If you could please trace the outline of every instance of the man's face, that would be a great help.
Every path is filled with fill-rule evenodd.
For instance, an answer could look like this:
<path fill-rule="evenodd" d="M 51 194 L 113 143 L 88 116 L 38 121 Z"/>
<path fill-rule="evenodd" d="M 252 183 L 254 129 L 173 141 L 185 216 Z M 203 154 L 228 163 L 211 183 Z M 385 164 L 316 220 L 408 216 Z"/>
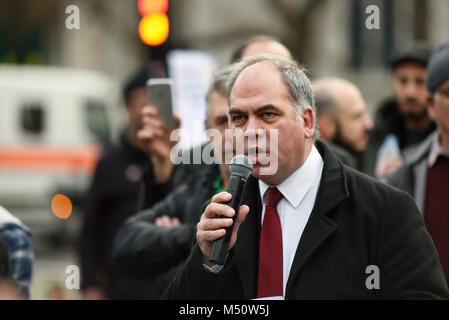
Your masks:
<path fill-rule="evenodd" d="M 441 130 L 449 134 L 449 79 L 439 86 L 437 91 L 438 93 L 436 98 L 430 98 L 429 101 L 428 109 L 430 117 L 437 122 Z"/>
<path fill-rule="evenodd" d="M 335 140 L 342 145 L 351 151 L 358 153 L 366 150 L 368 141 L 368 132 L 373 128 L 373 123 L 366 111 L 365 103 L 359 93 L 353 90 L 341 94 L 345 96 L 338 108 L 336 120 L 337 126 L 337 130 Z"/>
<path fill-rule="evenodd" d="M 210 96 L 208 101 L 209 115 L 208 123 L 206 129 L 216 129 L 220 133 L 220 141 L 214 140 L 219 138 L 218 136 L 214 137 L 212 142 L 217 153 L 219 149 L 222 155 L 222 159 L 225 159 L 225 131 L 228 127 L 228 116 L 227 118 L 228 107 L 227 103 L 226 96 L 214 90 Z"/>
<path fill-rule="evenodd" d="M 310 107 L 298 118 L 293 106 L 288 89 L 282 78 L 281 74 L 277 68 L 265 62 L 261 62 L 252 65 L 243 70 L 237 78 L 230 95 L 230 107 L 229 112 L 231 128 L 235 130 L 241 129 L 245 137 L 245 152 L 253 162 L 253 175 L 270 185 L 278 185 L 303 164 L 313 143 L 314 115 Z M 263 162 L 268 158 L 277 159 L 277 171 L 270 175 L 261 175 L 261 169 L 270 165 Z M 274 133 L 269 131 L 274 128 L 277 132 L 277 148 L 273 146 L 270 137 Z M 265 134 L 265 145 L 259 143 Z M 258 129 L 266 129 L 262 132 Z"/>
<path fill-rule="evenodd" d="M 137 131 L 141 129 L 143 125 L 142 120 L 142 111 L 143 107 L 149 104 L 148 94 L 146 90 L 143 86 L 142 88 L 137 88 L 131 91 L 127 103 L 127 109 L 129 117 L 131 129 L 134 135 Z"/>
<path fill-rule="evenodd" d="M 428 96 L 428 92 L 425 85 L 426 71 L 425 67 L 419 64 L 411 62 L 398 65 L 395 69 L 393 76 L 393 86 L 400 110 L 401 114 L 408 119 L 418 121 L 427 117 L 426 102 Z"/>

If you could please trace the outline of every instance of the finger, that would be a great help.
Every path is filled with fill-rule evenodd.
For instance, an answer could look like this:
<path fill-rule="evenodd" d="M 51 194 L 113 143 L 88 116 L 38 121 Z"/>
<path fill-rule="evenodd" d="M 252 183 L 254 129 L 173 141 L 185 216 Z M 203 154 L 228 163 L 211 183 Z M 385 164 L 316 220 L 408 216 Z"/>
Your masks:
<path fill-rule="evenodd" d="M 156 117 L 143 117 L 142 122 L 144 127 L 157 128 L 165 129 L 164 124 L 162 120 Z"/>
<path fill-rule="evenodd" d="M 151 145 L 149 148 L 151 152 L 152 156 L 154 156 L 161 160 L 165 160 L 169 159 L 170 155 L 171 148 L 165 143 L 160 140 L 160 138 L 154 138 L 152 141 Z"/>
<path fill-rule="evenodd" d="M 170 225 L 170 218 L 167 216 L 162 216 L 161 218 L 162 222 L 162 226 L 167 227 L 171 226 Z"/>
<path fill-rule="evenodd" d="M 217 229 L 219 230 L 207 231 L 199 230 L 197 233 L 197 239 L 198 243 L 202 243 L 204 241 L 214 241 L 224 236 L 226 232 L 224 229 Z"/>
<path fill-rule="evenodd" d="M 156 138 L 160 138 L 164 137 L 164 131 L 159 128 L 143 128 L 138 131 L 137 136 L 139 140 L 148 141 L 149 141 Z"/>
<path fill-rule="evenodd" d="M 141 112 L 142 116 L 157 116 L 158 114 L 158 109 L 154 106 L 150 105 L 146 105 L 148 106 L 143 107 Z"/>
<path fill-rule="evenodd" d="M 159 218 L 157 218 L 154 223 L 157 227 L 161 227 L 162 226 L 161 223 L 161 219 Z"/>
<path fill-rule="evenodd" d="M 233 229 L 233 234 L 237 234 L 240 226 L 246 218 L 246 217 L 250 210 L 248 206 L 247 205 L 244 205 L 240 206 L 238 214 L 235 220 L 235 225 Z"/>
<path fill-rule="evenodd" d="M 231 218 L 227 218 L 221 219 L 223 218 L 217 218 L 213 219 L 204 219 L 198 223 L 197 228 L 198 230 L 207 231 L 222 229 L 226 228 L 232 225 L 233 221 Z"/>
<path fill-rule="evenodd" d="M 176 114 L 173 115 L 173 116 L 175 124 L 175 129 L 176 129 L 180 128 L 181 124 L 181 118 Z"/>
<path fill-rule="evenodd" d="M 175 217 L 171 219 L 171 225 L 174 226 L 179 226 L 181 225 L 181 221 L 176 217 Z"/>
<path fill-rule="evenodd" d="M 230 193 L 223 191 L 213 196 L 211 200 L 212 203 L 221 203 L 226 202 L 231 200 L 232 196 Z"/>
<path fill-rule="evenodd" d="M 155 225 L 159 227 L 161 227 L 165 226 L 165 224 L 164 217 L 158 217 L 155 221 Z"/>
<path fill-rule="evenodd" d="M 237 218 L 235 220 L 235 226 L 234 226 L 228 250 L 230 250 L 235 244 L 237 240 L 238 231 L 240 226 L 246 218 L 250 210 L 248 206 L 244 205 L 240 207 Z"/>
<path fill-rule="evenodd" d="M 204 213 L 204 218 L 208 218 L 211 219 L 223 216 L 228 217 L 233 217 L 235 213 L 233 209 L 229 206 L 221 203 L 210 203 L 207 207 Z"/>
<path fill-rule="evenodd" d="M 235 228 L 233 229 L 238 229 L 241 224 L 246 218 L 250 210 L 249 206 L 245 205 L 241 205 L 243 206 L 240 206 L 238 214 L 235 220 Z"/>

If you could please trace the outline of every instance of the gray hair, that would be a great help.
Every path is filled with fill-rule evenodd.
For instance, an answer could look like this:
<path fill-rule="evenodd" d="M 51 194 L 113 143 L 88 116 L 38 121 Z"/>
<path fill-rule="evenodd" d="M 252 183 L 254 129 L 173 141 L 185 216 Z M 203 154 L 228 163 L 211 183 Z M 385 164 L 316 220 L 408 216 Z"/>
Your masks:
<path fill-rule="evenodd" d="M 262 62 L 268 63 L 278 68 L 286 85 L 287 85 L 290 95 L 291 101 L 294 107 L 298 119 L 300 119 L 304 111 L 309 107 L 311 107 L 315 116 L 315 129 L 313 139 L 315 142 L 319 137 L 319 130 L 316 115 L 316 110 L 311 83 L 305 72 L 305 70 L 296 62 L 278 56 L 267 54 L 261 54 L 257 55 L 244 57 L 241 61 L 234 65 L 226 85 L 226 95 L 229 107 L 231 105 L 230 100 L 230 94 L 236 80 L 242 71 L 251 65 Z"/>
<path fill-rule="evenodd" d="M 231 66 L 227 66 L 215 72 L 213 78 L 212 82 L 209 87 L 206 96 L 206 112 L 205 119 L 207 124 L 211 126 L 210 119 L 210 99 L 211 95 L 215 92 L 220 94 L 226 97 L 226 84 L 232 70 Z"/>

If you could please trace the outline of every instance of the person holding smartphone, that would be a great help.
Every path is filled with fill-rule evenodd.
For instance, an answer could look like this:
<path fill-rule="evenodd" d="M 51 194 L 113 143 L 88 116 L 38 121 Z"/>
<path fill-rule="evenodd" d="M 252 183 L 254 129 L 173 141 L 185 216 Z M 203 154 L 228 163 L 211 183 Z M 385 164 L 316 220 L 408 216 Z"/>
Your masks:
<path fill-rule="evenodd" d="M 143 207 L 148 207 L 165 197 L 177 182 L 172 180 L 171 174 L 176 170 L 170 162 L 164 148 L 169 148 L 164 139 L 157 134 L 143 145 L 138 135 L 148 121 L 159 122 L 157 115 L 153 119 L 147 120 L 150 116 L 146 113 L 142 116 L 143 109 L 150 104 L 146 84 L 149 79 L 164 76 L 152 68 L 145 68 L 136 74 L 129 80 L 124 89 L 124 96 L 129 123 L 121 135 L 119 144 L 105 148 L 96 168 L 90 188 L 86 199 L 83 223 L 79 241 L 79 252 L 81 263 L 81 274 L 83 297 L 87 299 L 115 299 L 144 298 L 148 297 L 148 283 L 133 281 L 114 265 L 110 259 L 112 242 L 116 232 L 123 221 Z M 146 109 L 153 110 L 150 106 Z"/>

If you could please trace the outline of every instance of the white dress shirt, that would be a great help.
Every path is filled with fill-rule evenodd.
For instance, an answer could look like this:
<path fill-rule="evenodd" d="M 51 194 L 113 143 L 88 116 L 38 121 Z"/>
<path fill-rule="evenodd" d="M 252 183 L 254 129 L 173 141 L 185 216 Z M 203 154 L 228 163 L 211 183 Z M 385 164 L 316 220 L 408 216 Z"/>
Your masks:
<path fill-rule="evenodd" d="M 299 242 L 315 203 L 322 174 L 323 166 L 323 159 L 314 145 L 304 164 L 279 185 L 275 187 L 282 193 L 283 197 L 277 205 L 277 210 L 279 215 L 282 231 L 283 259 L 283 296 L 285 296 L 286 285 Z M 265 193 L 270 186 L 259 179 L 259 188 L 263 206 L 262 205 L 261 225 L 263 222 L 265 211 Z"/>
<path fill-rule="evenodd" d="M 439 129 L 436 135 L 435 133 L 433 140 L 431 144 L 430 150 L 427 161 L 428 167 L 433 167 L 436 162 L 438 157 L 441 155 L 447 157 L 449 157 L 449 152 L 445 149 L 442 146 L 439 141 L 440 134 Z"/>

